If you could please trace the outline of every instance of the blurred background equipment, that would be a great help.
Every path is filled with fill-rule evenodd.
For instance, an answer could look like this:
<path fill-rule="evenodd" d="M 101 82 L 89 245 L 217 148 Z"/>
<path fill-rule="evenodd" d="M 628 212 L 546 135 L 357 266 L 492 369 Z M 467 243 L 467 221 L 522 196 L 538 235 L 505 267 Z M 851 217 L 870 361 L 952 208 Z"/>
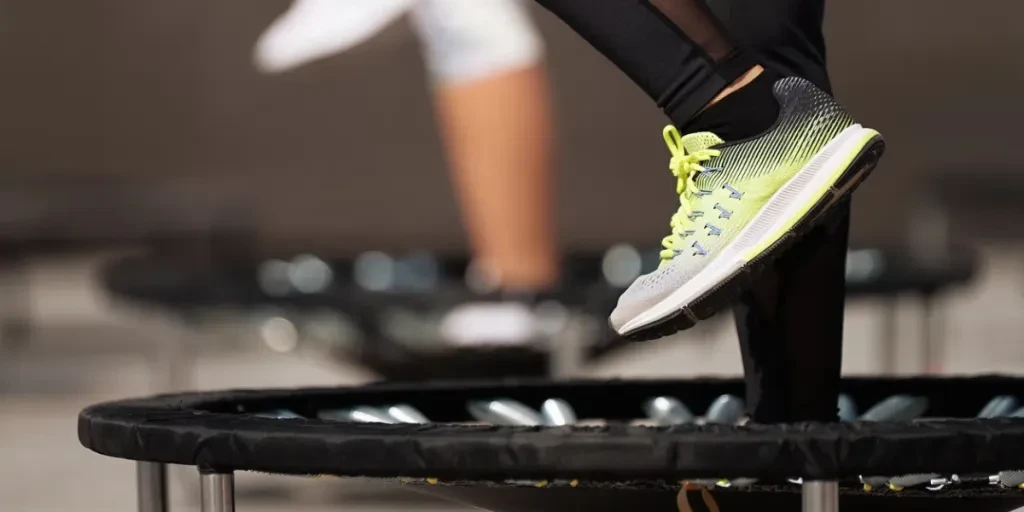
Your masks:
<path fill-rule="evenodd" d="M 665 191 L 664 150 L 647 130 L 665 124 L 661 115 L 627 79 L 547 13 L 534 9 L 554 101 L 551 165 L 558 190 L 553 202 L 564 283 L 544 294 L 504 294 L 461 223 L 466 216 L 434 96 L 447 71 L 431 58 L 408 2 L 379 3 L 378 22 L 321 54 L 295 61 L 285 50 L 260 53 L 260 39 L 294 6 L 287 0 L 0 1 L 0 302 L 0 448 L 0 510 L 129 510 L 137 499 L 124 485 L 136 472 L 131 464 L 96 458 L 76 445 L 67 422 L 83 405 L 132 395 L 192 389 L 352 384 L 370 381 L 518 377 L 738 375 L 741 366 L 729 314 L 678 337 L 641 345 L 623 344 L 606 328 L 606 316 L 624 285 L 658 263 L 652 251 L 677 200 Z M 1024 62 L 1023 5 L 1001 0 L 981 0 L 964 24 L 962 4 L 951 0 L 863 1 L 830 3 L 827 24 L 830 66 L 838 97 L 893 142 L 882 167 L 856 197 L 847 275 L 849 298 L 843 371 L 850 374 L 1021 372 L 1024 289 L 1017 124 L 1024 112 L 1018 69 L 1006 63 Z M 238 474 L 238 502 L 246 510 L 277 510 L 298 500 L 307 510 L 456 510 L 453 505 L 372 484 Z M 704 422 L 710 403 L 667 392 L 637 397 L 631 413 L 638 424 Z M 912 389 L 870 394 L 851 392 L 838 409 L 851 422 L 903 392 L 903 416 L 945 414 L 933 400 L 923 412 Z M 583 405 L 546 393 L 519 413 L 545 424 L 589 423 Z M 415 403 L 388 403 L 332 408 L 337 414 L 408 423 L 437 418 Z M 1011 401 L 997 389 L 963 403 L 962 415 L 1005 415 Z M 172 479 L 171 500 L 188 508 L 200 480 L 192 472 Z M 302 411 L 268 407 L 257 415 L 302 422 Z M 1007 467 L 994 481 L 1005 487 L 1019 486 L 1019 472 Z M 936 141 L 950 141 L 951 118 L 962 150 L 936 151 Z M 955 475 L 960 482 L 990 482 L 987 475 Z M 876 487 L 887 490 L 893 476 L 882 476 Z"/>
<path fill-rule="evenodd" d="M 350 259 L 325 260 L 309 254 L 256 261 L 235 260 L 209 261 L 205 266 L 155 255 L 126 257 L 108 264 L 103 283 L 116 298 L 160 308 L 199 332 L 224 330 L 224 324 L 253 324 L 251 338 L 277 353 L 302 352 L 316 357 L 358 364 L 387 380 L 466 379 L 512 376 L 577 376 L 588 362 L 609 357 L 629 345 L 608 327 L 605 317 L 629 282 L 656 267 L 658 249 L 640 250 L 628 244 L 616 244 L 602 253 L 569 254 L 560 265 L 565 271 L 561 288 L 537 297 L 515 298 L 473 285 L 471 258 L 417 251 L 405 255 L 371 251 Z M 943 263 L 917 260 L 903 252 L 878 249 L 856 249 L 849 252 L 847 296 L 896 304 L 902 296 L 922 296 L 927 307 L 939 294 L 971 280 L 976 272 L 974 257 L 952 251 Z M 881 368 L 888 374 L 901 338 L 888 330 L 877 353 Z M 928 328 L 923 332 L 918 371 L 929 371 L 931 354 L 939 352 Z M 895 306 L 885 309 L 882 319 L 889 328 Z M 938 313 L 926 310 L 920 315 L 928 322 Z M 725 414 L 731 419 L 735 413 L 730 401 Z"/>

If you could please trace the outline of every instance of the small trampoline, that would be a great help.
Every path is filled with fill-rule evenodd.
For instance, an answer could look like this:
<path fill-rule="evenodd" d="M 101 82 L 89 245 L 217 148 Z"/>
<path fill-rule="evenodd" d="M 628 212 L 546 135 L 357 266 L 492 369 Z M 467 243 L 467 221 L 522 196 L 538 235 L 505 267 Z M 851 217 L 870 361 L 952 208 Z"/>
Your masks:
<path fill-rule="evenodd" d="M 254 471 L 284 474 L 376 477 L 494 511 L 694 511 L 803 510 L 808 512 L 861 511 L 935 511 L 1006 512 L 1024 505 L 1020 467 L 1024 467 L 1024 420 L 1015 418 L 1018 397 L 1024 397 L 1024 379 L 988 376 L 971 378 L 845 379 L 840 410 L 848 419 L 851 409 L 867 410 L 859 419 L 840 423 L 762 425 L 722 420 L 723 397 L 743 396 L 743 382 L 731 379 L 557 382 L 534 380 L 369 385 L 365 387 L 235 391 L 168 395 L 93 405 L 80 412 L 78 434 L 82 445 L 103 455 L 139 461 L 139 510 L 166 511 L 165 464 L 195 465 L 201 474 L 202 511 L 234 511 L 233 472 Z M 671 400 L 687 411 L 708 411 L 705 416 L 666 421 L 649 404 Z M 901 412 L 890 406 L 896 398 L 912 405 Z"/>

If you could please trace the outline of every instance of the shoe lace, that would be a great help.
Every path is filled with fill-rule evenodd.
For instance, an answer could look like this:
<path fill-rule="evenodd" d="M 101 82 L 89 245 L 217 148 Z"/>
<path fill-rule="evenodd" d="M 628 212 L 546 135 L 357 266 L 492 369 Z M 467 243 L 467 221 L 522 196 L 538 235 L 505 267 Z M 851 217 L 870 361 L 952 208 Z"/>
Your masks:
<path fill-rule="evenodd" d="M 665 141 L 672 156 L 669 167 L 672 173 L 678 179 L 676 190 L 680 197 L 680 207 L 671 219 L 671 234 L 663 239 L 662 244 L 664 248 L 659 254 L 663 261 L 671 259 L 684 249 L 684 239 L 694 233 L 695 219 L 704 213 L 694 210 L 692 203 L 695 198 L 712 193 L 708 190 L 700 189 L 696 183 L 696 178 L 701 175 L 721 170 L 704 168 L 700 163 L 720 155 L 720 151 L 712 149 L 702 149 L 691 153 L 687 153 L 682 142 L 682 136 L 674 126 L 669 125 L 662 131 Z"/>

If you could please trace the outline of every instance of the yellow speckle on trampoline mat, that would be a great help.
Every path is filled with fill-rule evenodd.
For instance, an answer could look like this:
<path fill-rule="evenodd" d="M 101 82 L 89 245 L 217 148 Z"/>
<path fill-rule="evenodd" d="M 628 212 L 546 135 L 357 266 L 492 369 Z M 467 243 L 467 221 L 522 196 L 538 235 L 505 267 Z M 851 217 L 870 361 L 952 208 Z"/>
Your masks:
<path fill-rule="evenodd" d="M 437 485 L 439 482 L 440 481 L 436 478 L 426 478 L 425 482 L 426 481 L 429 484 L 433 485 Z"/>

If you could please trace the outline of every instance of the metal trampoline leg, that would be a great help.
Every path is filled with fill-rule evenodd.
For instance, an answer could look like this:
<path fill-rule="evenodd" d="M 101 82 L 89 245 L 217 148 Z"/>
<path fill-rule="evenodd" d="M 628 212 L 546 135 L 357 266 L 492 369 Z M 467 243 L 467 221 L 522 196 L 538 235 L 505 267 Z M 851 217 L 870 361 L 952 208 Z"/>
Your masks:
<path fill-rule="evenodd" d="M 882 330 L 881 347 L 879 347 L 878 371 L 883 375 L 888 376 L 894 376 L 897 372 L 896 362 L 898 355 L 898 342 L 899 338 L 898 327 L 899 300 L 890 300 L 882 303 L 883 307 L 882 316 Z"/>
<path fill-rule="evenodd" d="M 139 512 L 167 512 L 167 469 L 165 464 L 147 462 L 137 462 L 137 503 Z"/>
<path fill-rule="evenodd" d="M 837 512 L 839 499 L 838 496 L 838 483 L 830 481 L 804 481 L 802 488 L 802 512 Z"/>
<path fill-rule="evenodd" d="M 578 323 L 583 320 L 571 318 L 569 327 L 565 330 L 561 336 L 556 336 L 549 341 L 548 351 L 549 377 L 555 380 L 566 380 L 578 376 L 584 363 L 586 348 L 583 338 L 583 329 Z"/>
<path fill-rule="evenodd" d="M 921 300 L 922 316 L 922 369 L 925 374 L 937 374 L 941 373 L 945 355 L 945 332 L 944 317 L 936 311 L 933 297 L 926 295 Z"/>
<path fill-rule="evenodd" d="M 203 473 L 200 475 L 201 485 L 201 512 L 234 512 L 234 482 L 232 473 Z"/>

